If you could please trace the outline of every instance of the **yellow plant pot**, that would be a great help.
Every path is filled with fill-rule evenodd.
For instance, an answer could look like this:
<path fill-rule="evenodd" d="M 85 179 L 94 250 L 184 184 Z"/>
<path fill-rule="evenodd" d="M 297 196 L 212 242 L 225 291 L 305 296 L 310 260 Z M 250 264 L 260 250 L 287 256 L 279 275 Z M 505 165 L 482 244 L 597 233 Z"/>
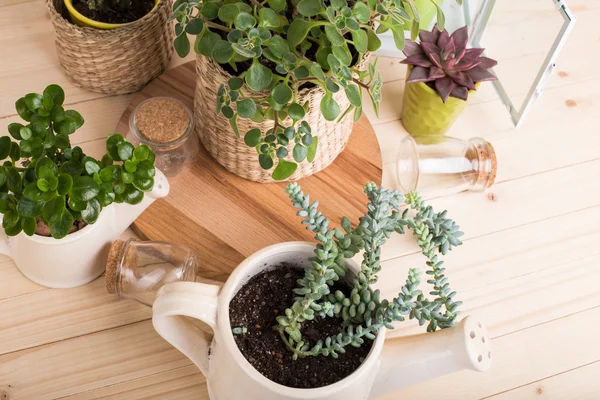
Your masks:
<path fill-rule="evenodd" d="M 107 23 L 96 21 L 86 17 L 77 11 L 74 7 L 71 0 L 64 0 L 64 3 L 71 17 L 72 22 L 77 25 L 83 27 L 89 27 L 99 29 L 107 30 L 119 28 L 135 22 L 133 21 L 126 23 L 117 24 Z M 150 12 L 155 9 L 160 0 L 155 0 L 155 5 Z"/>
<path fill-rule="evenodd" d="M 467 102 L 450 96 L 445 103 L 434 89 L 430 88 L 426 83 L 419 82 L 417 83 L 406 83 L 404 92 L 401 119 L 404 127 L 412 136 L 418 136 L 443 135 L 455 121 L 466 106 Z M 474 91 L 469 91 L 469 99 L 471 96 Z M 475 84 L 476 88 L 479 86 L 479 82 Z"/>

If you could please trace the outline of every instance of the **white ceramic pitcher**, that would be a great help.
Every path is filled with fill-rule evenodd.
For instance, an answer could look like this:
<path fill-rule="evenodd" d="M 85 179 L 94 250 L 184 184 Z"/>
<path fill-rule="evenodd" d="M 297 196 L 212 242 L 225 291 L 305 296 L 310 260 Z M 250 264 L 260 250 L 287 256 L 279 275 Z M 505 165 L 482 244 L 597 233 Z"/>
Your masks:
<path fill-rule="evenodd" d="M 157 169 L 155 176 L 155 184 L 153 190 L 145 194 L 144 198 L 140 204 L 134 205 L 124 204 L 113 204 L 103 209 L 96 223 L 87 226 L 61 239 L 36 235 L 28 236 L 22 232 L 15 237 L 7 237 L 2 229 L 0 229 L 0 253 L 8 255 L 12 257 L 20 271 L 29 279 L 38 284 L 53 288 L 67 288 L 79 286 L 90 282 L 100 276 L 105 271 L 106 259 L 111 243 L 119 237 L 143 211 L 157 199 L 167 195 L 170 188 L 168 181 L 162 172 Z"/>
<path fill-rule="evenodd" d="M 332 385 L 313 389 L 295 389 L 278 384 L 261 375 L 245 358 L 236 346 L 229 318 L 229 303 L 239 289 L 253 276 L 274 265 L 284 262 L 309 267 L 308 258 L 314 255 L 314 244 L 303 242 L 289 242 L 271 246 L 257 252 L 242 262 L 231 275 L 223 287 L 191 282 L 181 282 L 169 283 L 160 289 L 153 307 L 153 326 L 159 334 L 194 362 L 206 377 L 210 399 L 215 400 L 353 400 L 373 398 L 409 385 L 463 369 L 486 371 L 491 365 L 490 339 L 484 327 L 471 317 L 464 318 L 456 327 L 436 332 L 392 339 L 385 329 L 380 330 L 368 356 L 360 367 L 346 378 Z M 208 325 L 204 331 L 186 317 L 194 318 Z M 348 261 L 348 267 L 358 272 L 358 264 Z"/>

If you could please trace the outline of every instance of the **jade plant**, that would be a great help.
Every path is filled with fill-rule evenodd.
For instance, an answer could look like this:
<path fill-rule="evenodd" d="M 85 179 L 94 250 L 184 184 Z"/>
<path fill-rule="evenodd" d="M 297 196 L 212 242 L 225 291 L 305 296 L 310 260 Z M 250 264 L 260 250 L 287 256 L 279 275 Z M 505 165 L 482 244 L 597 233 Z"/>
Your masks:
<path fill-rule="evenodd" d="M 294 206 L 299 209 L 297 214 L 319 242 L 311 259 L 312 268 L 306 269 L 304 277 L 298 281 L 299 287 L 294 290 L 296 297 L 293 305 L 277 318 L 277 329 L 294 358 L 320 355 L 338 357 L 348 345 L 357 347 L 362 345 L 366 339 L 373 339 L 382 327 L 393 328 L 392 322 L 415 318 L 422 325 L 426 324 L 429 332 L 454 326 L 461 302 L 453 300 L 457 292 L 451 291 L 440 256 L 461 244 L 460 238 L 462 234 L 455 222 L 446 217 L 446 211 L 438 213 L 424 203 L 417 193 L 411 191 L 404 196 L 397 191 L 378 188 L 373 182 L 365 185 L 364 190 L 369 200 L 367 214 L 360 218 L 357 227 L 352 227 L 350 220 L 344 216 L 341 222 L 342 229 L 330 227 L 329 220 L 317 208 L 318 202 L 311 203 L 309 196 L 304 194 L 297 183 L 291 183 L 286 190 Z M 381 269 L 381 248 L 393 232 L 404 234 L 407 230 L 411 230 L 426 259 L 428 282 L 433 288 L 430 299 L 420 289 L 420 271 L 417 267 L 409 270 L 408 277 L 397 297 L 391 300 L 381 299 L 379 290 L 373 290 L 372 285 L 377 282 L 377 275 Z M 302 334 L 302 323 L 315 318 L 325 318 L 340 317 L 343 323 L 339 333 L 311 344 Z M 345 260 L 357 254 L 360 250 L 364 250 L 363 260 L 358 272 L 351 282 L 351 292 L 332 291 L 332 285 L 348 273 Z"/>
<path fill-rule="evenodd" d="M 467 101 L 469 90 L 476 90 L 475 84 L 478 82 L 496 80 L 495 76 L 487 70 L 497 65 L 497 61 L 481 56 L 485 49 L 479 48 L 467 48 L 468 38 L 468 28 L 465 26 L 457 30 L 451 36 L 446 30 L 435 25 L 431 32 L 423 30 L 419 33 L 420 43 L 408 40 L 402 52 L 408 57 L 400 63 L 414 66 L 406 82 L 427 82 L 434 88 L 444 103 L 450 96 Z"/>
<path fill-rule="evenodd" d="M 245 144 L 256 149 L 260 166 L 268 171 L 277 163 L 272 175 L 275 180 L 286 179 L 296 171 L 297 163 L 314 160 L 319 139 L 304 118 L 308 109 L 308 102 L 301 104 L 298 96 L 301 89 L 317 85 L 325 92 L 319 110 L 327 121 L 335 121 L 353 111 L 355 121 L 362 115 L 363 88 L 373 103 L 376 113 L 381 99 L 382 80 L 374 64 L 365 70 L 359 69 L 357 64 L 362 54 L 377 50 L 381 45 L 378 34 L 391 30 L 398 50 L 404 47 L 404 27 L 407 21 L 416 21 L 413 37 L 418 33 L 419 16 L 412 0 L 206 0 L 178 0 L 174 3 L 172 18 L 177 20 L 174 47 L 181 57 L 187 55 L 191 47 L 187 34 L 196 35 L 193 50 L 233 69 L 235 75 L 218 89 L 216 110 L 228 119 L 237 137 L 243 136 Z M 273 127 L 264 132 L 256 128 L 243 132 L 238 130 L 238 118 L 247 118 L 255 122 L 272 121 Z M 332 95 L 342 90 L 351 105 L 343 110 Z M 435 2 L 438 12 L 438 21 L 443 24 L 443 15 Z M 292 151 L 288 151 L 289 144 L 293 144 Z"/>
<path fill-rule="evenodd" d="M 7 136 L 0 137 L 0 160 L 5 160 L 0 169 L 0 212 L 3 216 L 2 226 L 7 235 L 13 236 L 23 232 L 30 236 L 35 233 L 39 222 L 48 226 L 51 236 L 58 239 L 65 237 L 72 229 L 75 221 L 83 221 L 88 225 L 96 222 L 103 208 L 114 202 L 136 204 L 141 203 L 145 192 L 152 190 L 154 183 L 154 153 L 148 146 L 142 145 L 136 148 L 117 133 L 107 137 L 106 144 L 107 152 L 100 161 L 84 154 L 80 147 L 71 147 L 70 136 L 85 123 L 78 111 L 63 109 L 65 94 L 59 85 L 49 85 L 42 94 L 30 93 L 16 101 L 16 111 L 27 124 L 11 123 L 8 127 L 9 133 L 16 141 Z"/>

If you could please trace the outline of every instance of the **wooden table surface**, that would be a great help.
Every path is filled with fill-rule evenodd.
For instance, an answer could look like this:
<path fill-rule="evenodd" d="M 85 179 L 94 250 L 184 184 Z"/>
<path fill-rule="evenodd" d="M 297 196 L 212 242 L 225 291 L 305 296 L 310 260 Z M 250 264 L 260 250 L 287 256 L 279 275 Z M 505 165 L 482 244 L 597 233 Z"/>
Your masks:
<path fill-rule="evenodd" d="M 521 129 L 514 129 L 506 111 L 489 83 L 483 86 L 449 134 L 465 139 L 481 135 L 495 146 L 500 167 L 496 185 L 486 194 L 463 193 L 431 200 L 436 207 L 448 209 L 466 233 L 464 245 L 446 257 L 450 279 L 464 305 L 464 313 L 477 315 L 490 329 L 495 360 L 491 371 L 485 374 L 464 371 L 409 388 L 385 399 L 568 399 L 600 399 L 600 284 L 600 131 L 600 69 L 597 65 L 600 52 L 600 1 L 570 0 L 569 5 L 579 20 L 558 61 L 558 68 Z M 207 399 L 205 380 L 196 368 L 152 330 L 150 309 L 129 301 L 120 301 L 105 293 L 103 279 L 69 291 L 47 289 L 25 280 L 8 257 L 0 256 L 0 399 L 199 399 Z M 81 112 L 87 122 L 72 140 L 94 156 L 102 152 L 104 138 L 112 130 L 133 95 L 107 96 L 83 91 L 69 84 L 58 65 L 50 21 L 43 0 L 0 0 L 0 130 L 17 119 L 13 101 L 28 92 L 40 92 L 47 84 L 58 83 L 66 89 L 68 105 Z M 380 120 L 367 110 L 381 143 L 385 186 L 394 186 L 394 164 L 396 144 L 405 135 L 399 117 L 405 70 L 395 59 L 379 59 L 385 82 Z M 405 279 L 406 268 L 423 263 L 412 240 L 395 238 L 382 254 L 385 261 L 379 287 L 391 297 Z M 543 15 L 535 10 L 551 0 L 501 2 L 507 16 Z M 516 54 L 499 57 L 500 63 L 517 70 L 545 49 L 515 46 Z M 418 331 L 413 323 L 398 327 L 402 335 Z M 511 45 L 513 30 L 509 24 L 500 30 Z M 185 61 L 174 57 L 173 66 Z"/>

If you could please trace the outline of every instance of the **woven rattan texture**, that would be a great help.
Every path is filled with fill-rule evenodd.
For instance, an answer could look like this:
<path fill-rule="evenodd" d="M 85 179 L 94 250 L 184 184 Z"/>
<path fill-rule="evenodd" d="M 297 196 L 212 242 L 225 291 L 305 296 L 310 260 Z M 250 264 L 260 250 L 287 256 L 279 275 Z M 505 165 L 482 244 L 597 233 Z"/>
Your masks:
<path fill-rule="evenodd" d="M 62 0 L 46 0 L 56 35 L 55 40 L 58 57 L 68 79 L 76 86 L 95 92 L 110 94 L 122 94 L 138 91 L 162 73 L 168 65 L 173 52 L 173 27 L 167 22 L 172 4 L 170 0 L 161 0 L 155 8 L 144 17 L 121 28 L 108 30 L 80 27 L 70 22 L 68 13 Z"/>
<path fill-rule="evenodd" d="M 253 128 L 258 128 L 265 132 L 273 127 L 273 121 L 257 123 L 245 118 L 238 118 L 238 126 L 242 138 L 238 139 L 234 133 L 227 119 L 223 116 L 216 113 L 216 97 L 219 86 L 232 77 L 211 59 L 198 54 L 196 65 L 197 77 L 194 108 L 196 130 L 204 146 L 217 161 L 229 171 L 246 179 L 264 183 L 273 181 L 271 176 L 272 170 L 267 171 L 262 169 L 259 164 L 256 150 L 245 145 L 243 138 L 244 133 Z M 311 126 L 313 135 L 319 140 L 315 159 L 310 163 L 305 160 L 300 164 L 295 172 L 288 180 L 293 181 L 309 176 L 328 167 L 344 149 L 348 141 L 353 128 L 353 112 L 349 113 L 340 121 L 329 122 L 322 116 L 319 105 L 325 93 L 321 88 L 301 89 L 298 96 L 298 103 L 302 104 L 309 101 L 309 110 L 304 118 Z M 342 89 L 333 95 L 343 113 L 350 104 Z M 359 68 L 364 68 L 370 55 L 366 54 L 360 61 Z M 293 141 L 287 146 L 290 154 L 294 145 Z M 284 124 L 291 123 L 289 119 Z"/>

